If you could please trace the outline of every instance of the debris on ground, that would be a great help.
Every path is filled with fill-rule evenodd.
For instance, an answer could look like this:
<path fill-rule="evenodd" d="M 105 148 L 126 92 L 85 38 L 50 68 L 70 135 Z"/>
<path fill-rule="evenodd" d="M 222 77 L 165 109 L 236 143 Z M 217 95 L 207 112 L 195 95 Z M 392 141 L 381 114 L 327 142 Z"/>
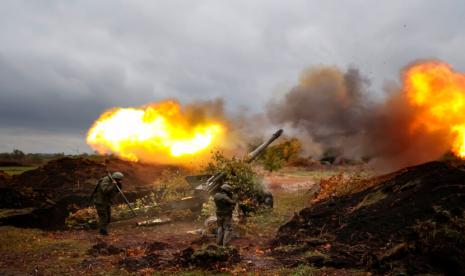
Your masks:
<path fill-rule="evenodd" d="M 84 208 L 80 209 L 73 213 L 70 213 L 67 218 L 66 217 L 65 223 L 69 228 L 80 229 L 92 229 L 96 228 L 97 224 L 97 213 L 96 209 L 92 207 L 87 207 L 89 208 Z"/>
<path fill-rule="evenodd" d="M 227 267 L 239 262 L 241 259 L 237 249 L 232 247 L 224 246 L 219 246 L 211 244 L 203 247 L 199 249 L 195 249 L 191 247 L 185 248 L 181 253 L 178 258 L 178 263 L 184 265 L 182 266 L 195 267 L 205 269 L 217 269 L 223 267 Z"/>
<path fill-rule="evenodd" d="M 137 226 L 151 226 L 158 225 L 171 222 L 172 220 L 169 218 L 154 218 L 156 219 L 151 219 L 143 221 L 137 222 Z"/>
<path fill-rule="evenodd" d="M 151 252 L 162 250 L 164 250 L 171 247 L 170 246 L 168 243 L 157 241 L 153 241 L 146 246 L 148 251 Z"/>
<path fill-rule="evenodd" d="M 154 253 L 150 253 L 150 254 L 142 256 L 143 257 L 134 257 L 130 256 L 125 258 L 120 261 L 119 262 L 119 266 L 130 272 L 135 272 L 143 269 L 150 268 L 156 268 L 159 264 L 159 257 L 158 255 Z"/>
<path fill-rule="evenodd" d="M 102 241 L 103 242 L 99 242 L 91 247 L 88 251 L 87 254 L 92 256 L 107 255 L 115 255 L 124 252 L 124 250 L 120 248 Z"/>

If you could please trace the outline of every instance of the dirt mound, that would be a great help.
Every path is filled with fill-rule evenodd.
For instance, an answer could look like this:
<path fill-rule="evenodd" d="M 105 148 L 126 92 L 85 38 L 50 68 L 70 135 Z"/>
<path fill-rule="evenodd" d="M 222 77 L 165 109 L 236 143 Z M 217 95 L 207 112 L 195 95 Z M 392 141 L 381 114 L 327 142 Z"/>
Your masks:
<path fill-rule="evenodd" d="M 152 183 L 167 168 L 175 168 L 174 166 L 156 165 L 150 165 L 109 158 L 102 162 L 97 162 L 89 159 L 81 158 L 62 158 L 49 162 L 45 165 L 34 170 L 27 171 L 19 175 L 13 177 L 5 176 L 0 172 L 0 183 L 5 182 L 1 179 L 6 179 L 7 183 L 1 186 L 2 192 L 0 195 L 0 208 L 19 208 L 38 207 L 46 201 L 51 201 L 56 202 L 65 197 L 74 196 L 81 196 L 81 198 L 76 204 L 80 206 L 88 204 L 88 198 L 95 187 L 97 180 L 107 174 L 107 168 L 112 171 L 120 171 L 125 174 L 124 191 L 128 199 L 131 200 L 144 196 L 152 190 Z"/>
<path fill-rule="evenodd" d="M 40 203 L 35 207 L 21 207 L 21 209 L 15 208 L 6 210 L 11 210 L 11 213 L 7 216 L 0 217 L 0 225 L 11 225 L 24 228 L 39 228 L 49 230 L 53 230 L 66 229 L 65 220 L 68 215 L 72 212 L 76 212 L 77 208 L 76 202 L 80 202 L 84 200 L 83 196 L 72 195 L 64 197 L 57 201 L 54 201 L 48 198 L 44 198 L 41 200 L 34 198 Z M 21 204 L 28 203 L 21 200 L 34 200 L 28 198 L 24 199 L 24 195 L 20 195 Z M 9 193 L 3 193 L 0 188 L 0 198 L 4 198 Z M 23 212 L 23 210 L 28 210 L 27 212 Z"/>
<path fill-rule="evenodd" d="M 150 253 L 150 254 L 140 257 L 127 257 L 123 259 L 119 262 L 119 266 L 130 272 L 134 272 L 147 268 L 158 268 L 160 259 L 158 255 L 154 253 Z"/>
<path fill-rule="evenodd" d="M 170 247 L 170 245 L 164 242 L 161 242 L 155 241 L 153 242 L 152 242 L 147 245 L 147 249 L 151 252 L 160 250 L 164 250 Z"/>
<path fill-rule="evenodd" d="M 3 160 L 0 160 L 0 166 L 23 166 L 25 165 L 20 162 L 14 161 Z"/>
<path fill-rule="evenodd" d="M 175 166 L 161 165 L 152 165 L 121 160 L 112 158 L 106 159 L 102 162 L 98 162 L 84 158 L 69 158 L 67 157 L 51 161 L 37 169 L 28 171 L 14 177 L 11 183 L 12 186 L 31 187 L 38 189 L 58 189 L 89 190 L 93 189 L 97 180 L 103 176 L 107 175 L 107 169 L 110 171 L 121 171 L 125 176 L 125 183 L 128 184 L 124 187 L 126 191 L 137 190 L 152 183 L 161 173 L 164 169 L 171 168 Z"/>
<path fill-rule="evenodd" d="M 237 249 L 230 247 L 226 247 L 214 245 L 209 245 L 196 250 L 191 247 L 184 249 L 181 253 L 178 258 L 177 263 L 185 266 L 189 266 L 196 267 L 204 269 L 211 269 L 216 270 L 222 267 L 227 267 L 239 262 L 240 260 L 240 256 Z"/>
<path fill-rule="evenodd" d="M 160 256 L 157 254 L 152 252 L 160 249 L 161 248 L 166 248 L 167 244 L 160 242 L 155 242 L 148 244 L 146 244 L 148 248 L 136 246 L 136 247 L 121 248 L 117 246 L 101 241 L 91 247 L 87 252 L 88 255 L 95 257 L 103 256 L 120 255 L 119 257 L 121 257 L 118 262 L 119 267 L 126 270 L 130 272 L 136 272 L 143 269 L 151 268 L 157 268 L 160 264 Z M 87 264 L 88 260 L 86 259 L 83 263 L 84 267 Z"/>
<path fill-rule="evenodd" d="M 103 255 L 115 255 L 124 252 L 124 250 L 120 248 L 110 244 L 108 244 L 105 242 L 99 242 L 91 247 L 86 254 L 94 256 Z"/>
<path fill-rule="evenodd" d="M 9 184 L 12 178 L 11 176 L 2 170 L 0 170 L 0 187 L 4 186 Z"/>
<path fill-rule="evenodd" d="M 84 158 L 71 158 L 67 157 L 51 161 L 35 170 L 27 171 L 10 179 L 0 190 L 0 208 L 14 209 L 19 208 L 38 208 L 31 214 L 0 219 L 0 224 L 9 224 L 22 227 L 38 227 L 48 229 L 56 229 L 63 228 L 66 216 L 78 208 L 86 207 L 89 203 L 89 197 L 94 189 L 98 179 L 106 175 L 108 171 L 121 171 L 125 176 L 123 187 L 126 197 L 131 201 L 147 195 L 153 191 L 153 181 L 159 177 L 165 169 L 183 169 L 174 166 L 164 165 L 152 165 L 132 162 L 111 158 L 102 159 L 103 163 Z M 122 197 L 117 197 L 115 203 L 123 203 Z M 48 213 L 54 213 L 53 221 Z M 0 184 L 2 181 L 0 173 Z"/>
<path fill-rule="evenodd" d="M 317 266 L 363 268 L 384 273 L 396 269 L 407 274 L 426 273 L 444 273 L 452 275 L 465 274 L 465 212 L 465 172 L 462 168 L 443 162 L 431 162 L 414 167 L 406 168 L 385 178 L 375 186 L 358 193 L 328 200 L 302 210 L 287 223 L 281 226 L 273 243 L 273 253 L 289 265 L 301 263 L 310 263 Z"/>

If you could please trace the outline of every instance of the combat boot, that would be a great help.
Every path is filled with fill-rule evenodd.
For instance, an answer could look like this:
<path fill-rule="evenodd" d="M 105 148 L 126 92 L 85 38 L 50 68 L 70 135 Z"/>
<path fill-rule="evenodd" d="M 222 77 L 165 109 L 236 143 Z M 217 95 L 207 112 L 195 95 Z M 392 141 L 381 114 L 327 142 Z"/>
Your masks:
<path fill-rule="evenodd" d="M 107 236 L 108 235 L 108 231 L 104 228 L 101 228 L 99 231 L 100 234 L 104 236 Z"/>

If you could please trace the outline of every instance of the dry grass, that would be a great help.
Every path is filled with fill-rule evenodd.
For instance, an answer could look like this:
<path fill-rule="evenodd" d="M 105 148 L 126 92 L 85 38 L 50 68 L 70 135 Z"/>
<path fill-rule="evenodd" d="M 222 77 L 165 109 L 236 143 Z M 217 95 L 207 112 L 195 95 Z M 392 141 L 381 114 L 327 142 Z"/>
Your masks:
<path fill-rule="evenodd" d="M 319 186 L 320 184 L 320 191 L 315 200 L 316 201 L 320 201 L 330 197 L 335 197 L 342 196 L 358 192 L 370 187 L 371 187 L 377 183 L 369 175 L 369 174 L 362 170 L 356 172 L 351 174 L 342 172 L 336 175 L 325 178 L 320 179 Z"/>
<path fill-rule="evenodd" d="M 352 211 L 358 210 L 359 209 L 373 204 L 387 197 L 388 195 L 379 190 L 376 191 L 376 192 L 368 194 L 368 195 L 364 197 L 362 201 L 354 207 Z"/>
<path fill-rule="evenodd" d="M 31 274 L 52 275 L 62 275 L 67 273 L 72 275 L 78 273 L 75 269 L 75 265 L 79 264 L 85 256 L 85 253 L 90 244 L 81 240 L 69 239 L 62 237 L 53 232 L 46 232 L 35 229 L 23 229 L 5 226 L 0 228 L 0 275 L 24 275 L 26 271 Z M 50 265 L 52 260 L 54 266 Z"/>
<path fill-rule="evenodd" d="M 2 171 L 12 176 L 12 175 L 16 175 L 21 174 L 26 171 L 32 170 L 37 168 L 37 166 L 1 166 L 0 169 Z"/>

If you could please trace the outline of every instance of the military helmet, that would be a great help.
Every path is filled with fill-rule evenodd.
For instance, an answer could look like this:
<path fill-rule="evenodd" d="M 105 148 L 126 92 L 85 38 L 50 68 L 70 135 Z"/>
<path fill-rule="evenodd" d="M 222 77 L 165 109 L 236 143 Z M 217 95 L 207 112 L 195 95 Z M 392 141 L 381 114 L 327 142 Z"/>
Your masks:
<path fill-rule="evenodd" d="M 110 176 L 115 180 L 122 180 L 124 177 L 123 173 L 119 172 L 115 172 Z"/>
<path fill-rule="evenodd" d="M 223 184 L 221 187 L 222 190 L 226 192 L 232 192 L 233 189 L 232 186 L 231 186 L 227 184 Z"/>

